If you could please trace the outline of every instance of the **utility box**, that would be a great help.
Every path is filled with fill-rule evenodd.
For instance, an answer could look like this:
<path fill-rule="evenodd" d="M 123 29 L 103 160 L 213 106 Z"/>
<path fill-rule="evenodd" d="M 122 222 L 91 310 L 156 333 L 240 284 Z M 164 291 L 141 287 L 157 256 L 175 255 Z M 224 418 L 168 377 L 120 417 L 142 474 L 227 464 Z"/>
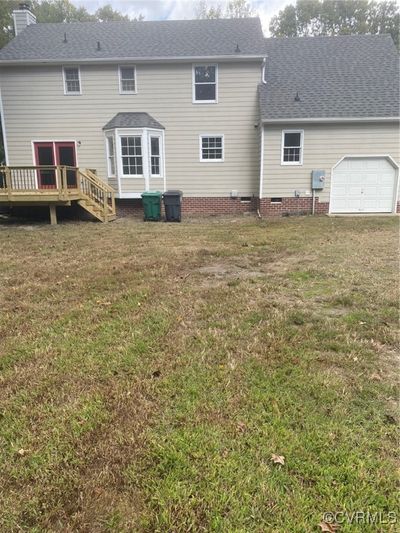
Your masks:
<path fill-rule="evenodd" d="M 314 190 L 319 189 L 323 189 L 325 184 L 325 170 L 312 170 L 311 175 L 312 185 L 311 183 L 313 191 Z"/>

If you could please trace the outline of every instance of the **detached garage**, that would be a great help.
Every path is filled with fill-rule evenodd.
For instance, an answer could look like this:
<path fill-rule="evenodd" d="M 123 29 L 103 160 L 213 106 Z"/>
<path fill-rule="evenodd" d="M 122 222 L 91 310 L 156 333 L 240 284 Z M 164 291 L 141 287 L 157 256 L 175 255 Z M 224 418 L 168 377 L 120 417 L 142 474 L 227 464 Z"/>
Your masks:
<path fill-rule="evenodd" d="M 398 166 L 390 156 L 382 157 L 377 156 L 361 157 L 345 157 L 335 165 L 332 173 L 331 182 L 330 213 L 390 213 L 395 212 L 398 183 Z"/>

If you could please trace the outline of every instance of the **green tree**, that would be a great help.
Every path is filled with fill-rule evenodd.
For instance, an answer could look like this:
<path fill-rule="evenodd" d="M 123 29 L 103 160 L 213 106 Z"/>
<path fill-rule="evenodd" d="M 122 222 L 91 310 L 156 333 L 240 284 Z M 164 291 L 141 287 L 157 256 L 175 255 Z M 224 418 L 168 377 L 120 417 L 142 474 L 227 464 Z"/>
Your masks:
<path fill-rule="evenodd" d="M 50 22 L 63 22 L 92 21 L 98 21 L 102 22 L 115 21 L 143 20 L 143 15 L 139 15 L 132 19 L 116 10 L 109 4 L 102 6 L 93 14 L 89 13 L 84 7 L 77 7 L 69 0 L 31 0 L 32 11 L 36 14 L 37 22 L 43 23 Z M 13 10 L 17 8 L 21 0 L 0 0 L 0 48 L 14 37 L 14 32 L 12 16 Z"/>
<path fill-rule="evenodd" d="M 131 18 L 127 15 L 124 15 L 118 11 L 114 10 L 110 4 L 107 4 L 100 8 L 96 11 L 95 16 L 96 20 L 101 21 L 99 22 L 120 21 L 144 20 L 143 14 L 139 14 L 137 17 Z"/>
<path fill-rule="evenodd" d="M 226 13 L 226 18 L 243 18 L 250 17 L 254 16 L 254 12 L 252 8 L 249 3 L 245 0 L 232 0 L 227 4 Z"/>
<path fill-rule="evenodd" d="M 400 18 L 400 13 L 398 4 L 396 0 L 297 0 L 296 4 L 287 6 L 272 19 L 270 25 L 271 36 L 280 37 L 351 34 L 360 34 L 365 33 L 372 34 L 389 33 L 399 48 Z"/>
<path fill-rule="evenodd" d="M 229 1 L 224 12 L 221 4 L 208 5 L 206 0 L 199 0 L 196 11 L 196 18 L 201 19 L 237 18 L 242 18 L 254 16 L 254 12 L 247 0 L 233 0 Z"/>
<path fill-rule="evenodd" d="M 18 0 L 0 0 L 1 4 L 0 5 L 0 49 L 10 40 L 14 37 L 14 31 L 12 17 L 12 11 L 17 8 L 19 3 Z"/>
<path fill-rule="evenodd" d="M 84 7 L 77 7 L 68 0 L 42 0 L 44 1 L 35 0 L 31 2 L 32 10 L 35 14 L 38 22 L 42 22 L 46 23 L 53 22 L 65 22 L 90 21 L 96 20 L 95 16 L 90 14 Z"/>
<path fill-rule="evenodd" d="M 213 6 L 209 6 L 205 0 L 198 1 L 198 4 L 196 10 L 196 19 L 217 19 L 222 18 L 222 8 L 220 4 L 217 4 Z"/>

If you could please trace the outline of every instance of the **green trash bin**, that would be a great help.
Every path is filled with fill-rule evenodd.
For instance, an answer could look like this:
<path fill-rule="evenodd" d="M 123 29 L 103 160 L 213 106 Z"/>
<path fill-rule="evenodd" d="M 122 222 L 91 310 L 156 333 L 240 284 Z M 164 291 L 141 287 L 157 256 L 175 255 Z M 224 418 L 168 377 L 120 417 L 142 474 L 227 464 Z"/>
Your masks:
<path fill-rule="evenodd" d="M 144 221 L 160 221 L 161 217 L 161 201 L 162 193 L 158 191 L 153 192 L 143 192 L 141 195 L 143 204 L 144 212 Z"/>

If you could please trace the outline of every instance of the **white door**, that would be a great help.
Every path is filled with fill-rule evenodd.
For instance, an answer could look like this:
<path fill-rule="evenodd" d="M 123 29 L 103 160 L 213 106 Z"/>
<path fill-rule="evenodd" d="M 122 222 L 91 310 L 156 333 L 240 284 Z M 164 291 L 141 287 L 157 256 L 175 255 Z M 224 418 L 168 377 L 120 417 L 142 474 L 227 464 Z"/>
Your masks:
<path fill-rule="evenodd" d="M 393 211 L 394 203 L 394 196 L 396 192 L 396 170 L 388 159 L 383 157 L 359 158 L 344 158 L 332 172 L 331 189 L 330 212 L 335 213 L 389 213 Z"/>

